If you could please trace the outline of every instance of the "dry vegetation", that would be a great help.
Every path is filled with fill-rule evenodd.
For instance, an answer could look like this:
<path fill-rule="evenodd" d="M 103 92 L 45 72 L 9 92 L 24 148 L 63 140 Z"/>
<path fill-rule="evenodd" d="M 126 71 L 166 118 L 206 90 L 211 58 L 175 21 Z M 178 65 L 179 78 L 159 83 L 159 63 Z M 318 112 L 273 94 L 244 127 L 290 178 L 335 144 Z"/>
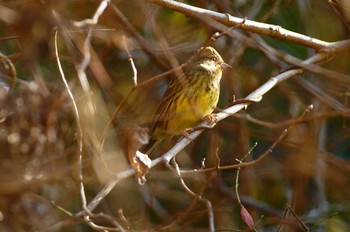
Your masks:
<path fill-rule="evenodd" d="M 350 4 L 345 0 L 295 0 L 187 1 L 183 4 L 169 0 L 94 1 L 82 0 L 15 0 L 0 2 L 0 231 L 299 231 L 346 231 L 350 224 L 350 135 L 349 131 L 350 41 Z M 147 128 L 151 122 L 156 106 L 167 86 L 168 80 L 176 74 L 179 66 L 187 61 L 196 50 L 205 45 L 214 46 L 232 68 L 224 73 L 218 110 L 218 123 L 210 130 L 198 130 L 189 135 L 190 139 L 177 137 L 163 142 L 149 164 L 137 161 L 130 165 L 138 148 L 147 141 Z"/>

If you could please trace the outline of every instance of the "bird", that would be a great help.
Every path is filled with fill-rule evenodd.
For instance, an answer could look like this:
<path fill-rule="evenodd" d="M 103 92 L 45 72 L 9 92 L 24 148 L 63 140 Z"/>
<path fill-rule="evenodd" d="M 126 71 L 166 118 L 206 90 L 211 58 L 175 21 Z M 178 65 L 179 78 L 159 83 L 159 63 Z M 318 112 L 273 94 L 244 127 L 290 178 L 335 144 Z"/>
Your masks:
<path fill-rule="evenodd" d="M 211 46 L 201 48 L 195 56 L 187 62 L 183 70 L 182 74 L 177 76 L 172 79 L 159 104 L 153 119 L 152 125 L 150 131 L 150 138 L 149 142 L 145 147 L 146 154 L 151 154 L 156 146 L 163 140 L 180 134 L 196 125 L 204 118 L 212 113 L 217 105 L 220 93 L 220 82 L 223 70 L 231 66 L 224 62 L 219 53 Z"/>

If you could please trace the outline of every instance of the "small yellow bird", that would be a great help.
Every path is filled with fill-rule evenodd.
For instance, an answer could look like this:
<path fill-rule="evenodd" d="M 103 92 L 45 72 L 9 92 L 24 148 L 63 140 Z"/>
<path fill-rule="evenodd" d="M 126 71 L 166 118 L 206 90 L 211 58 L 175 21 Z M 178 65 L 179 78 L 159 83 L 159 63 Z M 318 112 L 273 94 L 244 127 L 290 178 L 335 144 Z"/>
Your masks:
<path fill-rule="evenodd" d="M 191 128 L 200 122 L 206 116 L 212 113 L 218 102 L 220 91 L 220 82 L 222 75 L 222 71 L 231 65 L 226 64 L 216 50 L 211 47 L 200 48 L 202 49 L 196 57 L 186 65 L 183 71 L 183 75 L 177 77 L 172 80 L 159 105 L 153 120 L 153 125 L 150 134 L 150 141 L 147 145 L 145 150 L 147 154 L 150 154 L 159 142 L 166 138 L 181 134 L 186 129 Z"/>

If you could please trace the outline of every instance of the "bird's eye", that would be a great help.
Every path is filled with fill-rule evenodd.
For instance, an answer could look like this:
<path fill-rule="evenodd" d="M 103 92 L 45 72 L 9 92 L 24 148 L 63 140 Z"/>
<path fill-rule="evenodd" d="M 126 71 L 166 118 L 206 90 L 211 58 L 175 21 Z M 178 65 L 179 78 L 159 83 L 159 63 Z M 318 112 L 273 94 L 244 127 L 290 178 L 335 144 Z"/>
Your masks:
<path fill-rule="evenodd" d="M 212 57 L 211 60 L 213 61 L 217 61 L 217 58 L 216 57 Z"/>

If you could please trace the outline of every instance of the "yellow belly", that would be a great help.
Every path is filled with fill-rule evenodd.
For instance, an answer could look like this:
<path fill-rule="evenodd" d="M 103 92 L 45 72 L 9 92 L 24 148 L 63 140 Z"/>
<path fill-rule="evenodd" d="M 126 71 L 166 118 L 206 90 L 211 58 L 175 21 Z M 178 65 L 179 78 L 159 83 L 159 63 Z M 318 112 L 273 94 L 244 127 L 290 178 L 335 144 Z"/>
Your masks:
<path fill-rule="evenodd" d="M 179 134 L 186 129 L 191 128 L 195 126 L 200 122 L 202 118 L 212 113 L 217 104 L 219 96 L 219 89 L 214 91 L 202 92 L 201 94 L 197 93 L 188 93 L 194 95 L 190 97 L 184 98 L 181 105 L 181 109 L 176 109 L 176 115 L 172 115 L 173 120 L 167 125 L 166 134 L 170 135 L 174 135 Z"/>

